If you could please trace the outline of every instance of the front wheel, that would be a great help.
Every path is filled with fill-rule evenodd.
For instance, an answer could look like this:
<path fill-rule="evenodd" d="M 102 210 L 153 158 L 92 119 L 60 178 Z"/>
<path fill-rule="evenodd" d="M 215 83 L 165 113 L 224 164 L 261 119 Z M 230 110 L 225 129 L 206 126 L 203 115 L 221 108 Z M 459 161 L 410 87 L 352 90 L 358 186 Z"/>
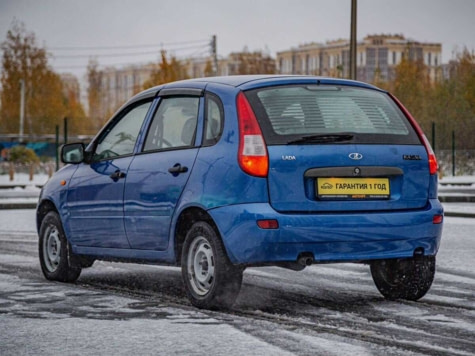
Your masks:
<path fill-rule="evenodd" d="M 232 306 L 239 293 L 241 287 L 243 274 L 242 269 L 233 265 L 229 260 L 222 243 L 215 230 L 207 222 L 197 222 L 191 228 L 187 234 L 183 248 L 182 257 L 182 274 L 187 295 L 193 305 L 199 308 L 212 309 L 227 309 Z"/>
<path fill-rule="evenodd" d="M 71 262 L 72 253 L 70 250 L 70 246 L 65 236 L 59 216 L 56 212 L 51 211 L 44 218 L 41 225 L 39 235 L 39 255 L 41 268 L 44 275 L 47 279 L 64 282 L 74 282 L 79 276 L 82 269 L 78 266 L 73 266 Z"/>
<path fill-rule="evenodd" d="M 371 263 L 371 272 L 375 285 L 384 297 L 391 300 L 402 299 L 415 301 L 423 297 L 431 287 L 435 273 L 435 256 L 417 256 L 412 258 L 398 259 L 377 260 Z"/>

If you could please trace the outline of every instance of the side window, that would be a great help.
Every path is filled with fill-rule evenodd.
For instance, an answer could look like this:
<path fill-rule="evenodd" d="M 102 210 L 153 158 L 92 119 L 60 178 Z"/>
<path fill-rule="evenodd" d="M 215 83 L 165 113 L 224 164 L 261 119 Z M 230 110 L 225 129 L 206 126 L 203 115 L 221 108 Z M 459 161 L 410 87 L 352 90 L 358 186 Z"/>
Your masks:
<path fill-rule="evenodd" d="M 152 101 L 147 101 L 129 109 L 122 117 L 112 125 L 100 139 L 95 151 L 94 160 L 98 160 L 117 157 L 118 156 L 128 155 L 133 153 L 134 148 L 139 132 Z"/>
<path fill-rule="evenodd" d="M 209 146 L 217 143 L 221 135 L 224 122 L 224 117 L 223 108 L 221 103 L 219 99 L 213 95 L 206 95 L 206 115 L 205 128 L 204 145 Z"/>
<path fill-rule="evenodd" d="M 171 148 L 188 147 L 194 145 L 197 123 L 199 101 L 199 97 L 166 97 L 161 99 L 158 109 L 155 114 L 147 135 L 143 151 L 148 151 Z"/>

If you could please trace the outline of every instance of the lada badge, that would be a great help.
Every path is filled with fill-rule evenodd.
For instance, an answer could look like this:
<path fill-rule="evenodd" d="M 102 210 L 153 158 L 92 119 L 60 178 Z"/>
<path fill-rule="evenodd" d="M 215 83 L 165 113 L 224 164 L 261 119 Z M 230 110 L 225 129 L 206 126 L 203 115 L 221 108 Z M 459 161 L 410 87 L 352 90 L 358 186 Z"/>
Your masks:
<path fill-rule="evenodd" d="M 349 154 L 349 158 L 350 158 L 354 160 L 361 160 L 363 157 L 363 155 L 359 153 L 351 153 Z"/>

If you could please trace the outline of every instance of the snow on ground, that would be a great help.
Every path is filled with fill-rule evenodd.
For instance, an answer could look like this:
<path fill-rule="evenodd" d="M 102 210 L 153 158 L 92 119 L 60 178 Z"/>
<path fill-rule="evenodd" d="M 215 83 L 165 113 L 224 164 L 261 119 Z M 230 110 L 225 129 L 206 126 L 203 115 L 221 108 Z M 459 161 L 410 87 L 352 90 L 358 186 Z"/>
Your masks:
<path fill-rule="evenodd" d="M 458 213 L 469 213 L 475 215 L 475 203 L 442 203 L 442 204 L 444 208 L 445 212 Z"/>
<path fill-rule="evenodd" d="M 454 329 L 456 333 L 475 335 L 474 275 L 475 267 L 475 219 L 446 217 L 441 244 L 437 259 L 437 271 L 432 289 L 419 303 L 382 302 L 368 275 L 368 266 L 347 264 L 312 266 L 299 273 L 273 268 L 253 268 L 246 271 L 244 288 L 238 300 L 238 308 L 258 317 L 250 320 L 238 315 L 217 314 L 201 311 L 191 307 L 171 305 L 166 299 L 170 292 L 164 292 L 165 299 L 144 300 L 114 292 L 118 279 L 111 284 L 112 293 L 96 288 L 51 283 L 40 277 L 38 257 L 21 251 L 17 254 L 0 252 L 0 355 L 102 354 L 106 355 L 153 354 L 196 355 L 283 355 L 300 354 L 304 344 L 305 354 L 357 356 L 387 354 L 398 355 L 403 350 L 405 355 L 419 354 L 391 346 L 378 345 L 365 342 L 366 337 L 379 337 L 373 326 L 394 329 L 394 334 L 408 338 L 407 344 L 442 354 L 451 354 L 451 350 L 429 345 L 426 340 L 412 341 L 403 333 L 419 329 L 411 324 L 425 323 L 432 328 Z M 0 210 L 0 242 L 13 238 L 37 251 L 35 209 L 20 210 Z M 7 175 L 0 175 L 0 185 L 9 185 L 13 187 L 0 190 L 0 202 L 36 202 L 40 190 L 34 185 L 42 185 L 48 180 L 47 175 L 37 174 L 31 183 L 27 174 L 17 174 L 12 184 Z M 110 274 L 114 276 L 137 270 L 140 275 L 158 271 L 161 278 L 168 274 L 176 281 L 180 281 L 178 268 L 117 264 L 97 262 L 98 266 L 84 272 L 90 282 Z M 441 188 L 445 193 L 475 186 L 475 177 L 443 177 Z M 443 203 L 446 211 L 475 213 L 475 203 Z M 365 307 L 386 317 L 382 320 L 373 320 L 357 309 Z M 466 319 L 446 313 L 447 305 L 465 310 Z M 294 294 L 310 299 L 317 294 L 317 305 L 293 301 Z M 353 324 L 369 326 L 362 331 L 361 338 L 346 337 L 346 331 L 355 334 L 358 327 L 349 327 Z M 21 271 L 28 270 L 33 277 L 24 278 L 14 275 L 8 268 Z M 272 322 L 264 321 L 269 315 L 283 321 L 279 328 Z M 296 303 L 297 307 L 286 314 L 284 304 Z M 347 300 L 362 304 L 346 310 L 345 304 Z M 283 314 L 268 311 L 274 301 Z M 317 325 L 317 333 L 301 327 L 306 324 Z M 452 354 L 473 355 L 473 348 L 468 350 Z M 332 333 L 321 332 L 318 320 Z M 329 307 L 325 306 L 325 298 L 328 293 L 330 301 Z M 433 313 L 434 305 L 440 305 L 439 312 Z M 263 289 L 271 295 L 259 295 Z M 14 187 L 25 184 L 25 188 Z M 463 186 L 459 183 L 472 183 Z"/>
<path fill-rule="evenodd" d="M 13 355 L 100 354 L 107 355 L 151 354 L 190 355 L 286 355 L 297 354 L 320 355 L 398 355 L 441 354 L 472 355 L 474 348 L 454 350 L 430 344 L 430 333 L 438 328 L 448 333 L 447 340 L 457 335 L 475 334 L 473 291 L 475 264 L 475 239 L 473 235 L 475 219 L 459 218 L 446 218 L 441 246 L 438 254 L 436 278 L 432 291 L 418 303 L 389 302 L 381 299 L 368 276 L 368 266 L 348 264 L 312 266 L 299 273 L 270 267 L 249 269 L 245 274 L 243 290 L 238 300 L 238 313 L 213 313 L 169 302 L 184 299 L 179 268 L 97 262 L 93 268 L 84 271 L 85 284 L 71 285 L 47 282 L 40 274 L 37 255 L 20 249 L 21 245 L 11 244 L 12 252 L 0 251 L 0 352 L 2 356 Z M 36 252 L 35 210 L 0 210 L 0 242 L 11 239 L 27 244 Z M 128 286 L 131 281 L 137 282 L 139 291 L 158 293 L 159 297 L 138 299 L 121 292 L 121 282 Z M 380 338 L 393 334 L 395 339 L 380 344 L 366 341 Z M 465 311 L 466 317 L 454 316 L 450 305 Z M 423 339 L 411 339 L 410 335 L 421 330 Z M 15 275 L 16 271 L 27 271 L 23 277 Z M 466 337 L 463 342 L 471 347 L 475 346 Z M 381 329 L 389 330 L 387 335 Z"/>
<path fill-rule="evenodd" d="M 10 181 L 8 174 L 0 174 L 0 185 L 9 185 L 13 186 L 20 185 L 41 185 L 45 184 L 48 179 L 48 175 L 43 173 L 35 174 L 32 181 L 29 180 L 29 174 L 23 173 L 16 173 L 14 176 L 14 180 Z"/>
<path fill-rule="evenodd" d="M 444 185 L 448 184 L 449 185 L 465 184 L 470 183 L 474 186 L 475 186 L 475 176 L 446 176 L 439 179 L 439 184 Z"/>
<path fill-rule="evenodd" d="M 1 275 L 0 287 L 4 292 L 9 291 L 15 294 L 16 305 L 9 305 L 6 311 L 5 305 L 0 305 L 0 336 L 2 340 L 0 350 L 1 355 L 53 355 L 66 354 L 83 355 L 99 353 L 103 355 L 129 355 L 137 353 L 137 345 L 140 345 L 140 354 L 147 355 L 173 354 L 178 355 L 197 354 L 198 349 L 202 355 L 243 355 L 251 353 L 255 355 L 291 355 L 291 354 L 197 311 L 166 307 L 158 309 L 160 314 L 143 315 L 142 306 L 137 305 L 137 300 L 118 296 L 109 297 L 101 293 L 89 297 L 94 299 L 94 307 L 80 307 L 80 298 L 88 298 L 87 293 L 62 284 L 59 292 L 50 283 L 27 283 L 14 276 Z M 76 317 L 70 315 L 69 306 L 62 312 L 55 309 L 52 301 L 61 300 L 67 297 L 71 303 L 77 302 Z M 24 301 L 33 301 L 38 305 L 52 304 L 51 310 L 45 309 L 38 311 L 24 310 Z M 16 307 L 16 314 L 24 317 L 11 318 L 7 315 Z M 1 320 L 8 317 L 8 328 L 3 328 Z M 53 334 L 55 342 L 50 341 Z M 46 322 L 52 318 L 55 322 Z M 73 342 L 82 339 L 81 343 Z"/>
<path fill-rule="evenodd" d="M 475 233 L 475 219 L 467 218 L 445 218 L 440 249 L 438 254 L 437 265 L 440 267 L 451 268 L 463 271 L 470 271 L 471 273 L 475 273 Z"/>
<path fill-rule="evenodd" d="M 9 181 L 9 176 L 5 174 L 0 175 L 0 193 L 0 204 L 4 203 L 15 204 L 33 204 L 37 202 L 41 190 L 39 186 L 44 185 L 48 179 L 48 175 L 44 174 L 38 174 L 34 175 L 34 179 L 30 182 L 29 175 L 24 173 L 16 173 L 13 181 Z"/>
<path fill-rule="evenodd" d="M 36 215 L 35 210 L 31 209 L 26 209 L 22 210 L 0 210 L 0 237 L 3 232 L 15 232 L 36 233 Z"/>

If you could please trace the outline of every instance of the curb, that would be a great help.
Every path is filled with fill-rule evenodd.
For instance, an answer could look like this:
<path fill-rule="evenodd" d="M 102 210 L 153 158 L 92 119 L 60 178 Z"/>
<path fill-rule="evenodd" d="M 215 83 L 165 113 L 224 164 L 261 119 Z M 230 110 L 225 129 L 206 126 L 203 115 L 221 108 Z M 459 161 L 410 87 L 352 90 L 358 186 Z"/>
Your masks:
<path fill-rule="evenodd" d="M 445 211 L 444 213 L 444 217 L 453 217 L 470 218 L 475 218 L 475 213 L 471 213 L 455 212 L 449 212 Z"/>
<path fill-rule="evenodd" d="M 475 196 L 473 195 L 470 195 L 466 196 L 439 196 L 438 198 L 440 202 L 445 203 L 460 203 L 458 202 L 465 203 L 474 203 L 475 201 Z"/>
<path fill-rule="evenodd" d="M 37 205 L 37 202 L 33 202 L 35 203 L 0 203 L 0 210 L 15 209 L 36 209 Z"/>

